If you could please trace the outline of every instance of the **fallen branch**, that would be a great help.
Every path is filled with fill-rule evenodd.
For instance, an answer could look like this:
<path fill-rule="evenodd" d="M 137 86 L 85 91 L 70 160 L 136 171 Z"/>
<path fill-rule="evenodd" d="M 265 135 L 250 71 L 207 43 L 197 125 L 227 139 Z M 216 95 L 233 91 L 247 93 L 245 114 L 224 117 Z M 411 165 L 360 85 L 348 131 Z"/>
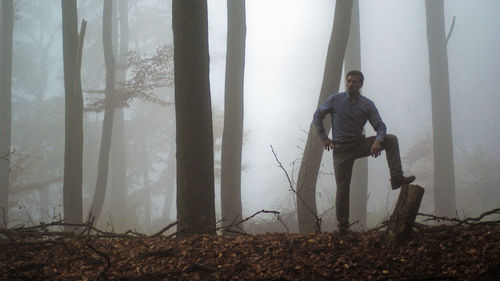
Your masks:
<path fill-rule="evenodd" d="M 475 218 L 467 218 L 462 220 L 457 218 L 452 218 L 441 216 L 437 216 L 430 214 L 418 213 L 417 215 L 425 217 L 427 217 L 428 218 L 423 221 L 443 221 L 452 222 L 456 223 L 456 227 L 457 226 L 465 224 L 467 225 L 478 224 L 492 224 L 499 223 L 500 221 L 500 220 L 486 221 L 480 221 L 487 216 L 491 215 L 496 214 L 500 215 L 500 208 L 497 208 L 483 213 L 479 216 Z"/>
<path fill-rule="evenodd" d="M 158 232 L 152 235 L 149 236 L 151 237 L 157 237 L 161 235 L 165 232 L 167 231 L 174 226 L 176 226 L 181 221 L 178 221 L 180 220 L 176 221 L 172 223 L 171 223 L 163 228 Z"/>
<path fill-rule="evenodd" d="M 482 221 L 482 219 L 488 216 L 496 214 L 500 216 L 500 208 L 497 208 L 483 213 L 477 217 L 461 219 L 434 215 L 430 214 L 421 213 L 417 213 L 417 217 L 418 216 L 428 217 L 423 222 L 434 221 L 442 221 L 456 223 L 450 227 L 455 227 L 463 225 L 478 225 L 487 224 L 485 225 L 494 224 L 500 224 L 500 219 L 487 221 Z M 377 226 L 367 231 L 367 232 L 371 232 L 379 230 L 385 227 L 394 220 L 389 219 L 382 222 Z M 421 229 L 432 227 L 423 223 L 415 223 L 414 227 Z"/>
<path fill-rule="evenodd" d="M 26 240 L 36 240 L 64 238 L 90 237 L 91 236 L 97 238 L 114 238 L 137 237 L 145 237 L 148 235 L 129 230 L 123 233 L 105 232 L 93 226 L 93 220 L 89 220 L 88 222 L 79 224 L 77 223 L 66 223 L 61 220 L 56 222 L 46 223 L 42 222 L 38 225 L 27 227 L 23 225 L 12 228 L 0 228 L 0 235 L 4 235 L 9 242 L 3 244 L 12 243 L 26 243 Z M 171 227 L 173 226 L 167 226 L 165 230 Z M 47 243 L 51 243 L 48 240 Z"/>

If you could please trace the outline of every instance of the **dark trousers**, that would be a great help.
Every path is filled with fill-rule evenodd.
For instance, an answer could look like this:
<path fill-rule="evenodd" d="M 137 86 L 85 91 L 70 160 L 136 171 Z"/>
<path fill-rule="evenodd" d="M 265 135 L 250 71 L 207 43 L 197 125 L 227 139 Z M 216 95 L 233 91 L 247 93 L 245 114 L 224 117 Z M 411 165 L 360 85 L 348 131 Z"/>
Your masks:
<path fill-rule="evenodd" d="M 337 188 L 336 197 L 336 212 L 339 230 L 344 231 L 349 227 L 349 201 L 350 185 L 352 174 L 353 164 L 356 159 L 369 156 L 371 148 L 375 140 L 375 135 L 358 141 L 343 143 L 334 143 L 333 160 Z M 383 150 L 385 150 L 391 178 L 392 179 L 403 176 L 398 141 L 396 136 L 388 134 L 384 138 L 382 145 Z"/>

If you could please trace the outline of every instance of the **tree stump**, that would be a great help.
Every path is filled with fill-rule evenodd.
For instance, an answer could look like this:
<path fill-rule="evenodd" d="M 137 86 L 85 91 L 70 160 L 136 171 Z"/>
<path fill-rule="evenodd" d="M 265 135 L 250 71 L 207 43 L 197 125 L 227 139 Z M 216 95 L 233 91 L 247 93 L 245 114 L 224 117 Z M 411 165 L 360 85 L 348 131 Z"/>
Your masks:
<path fill-rule="evenodd" d="M 425 189 L 417 185 L 406 185 L 401 187 L 401 190 L 393 212 L 388 223 L 387 240 L 391 243 L 402 243 L 410 237 L 412 230 L 421 202 Z"/>

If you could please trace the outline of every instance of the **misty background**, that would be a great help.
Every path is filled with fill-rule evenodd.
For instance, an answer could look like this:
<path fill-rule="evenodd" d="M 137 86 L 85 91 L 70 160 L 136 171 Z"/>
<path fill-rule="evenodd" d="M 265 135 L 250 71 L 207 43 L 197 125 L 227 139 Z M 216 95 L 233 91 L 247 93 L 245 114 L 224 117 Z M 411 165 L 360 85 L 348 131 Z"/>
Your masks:
<path fill-rule="evenodd" d="M 293 213 L 295 209 L 295 199 L 285 175 L 279 167 L 270 149 L 271 144 L 282 163 L 295 180 L 303 148 L 319 95 L 333 20 L 335 0 L 251 0 L 246 2 L 247 34 L 246 42 L 245 101 L 242 189 L 243 218 L 262 209 Z M 50 220 L 62 214 L 62 182 L 64 147 L 64 94 L 60 0 L 38 1 L 18 0 L 13 2 L 16 15 L 14 27 L 12 147 L 15 151 L 12 170 L 12 224 Z M 500 48 L 500 27 L 497 19 L 500 14 L 500 2 L 495 0 L 473 1 L 444 1 L 446 30 L 450 30 L 454 16 L 455 24 L 447 45 L 449 66 L 454 160 L 455 164 L 457 211 L 460 216 L 472 216 L 498 206 L 500 199 L 500 158 L 500 126 L 496 115 L 500 106 Z M 416 183 L 426 188 L 420 212 L 432 213 L 432 121 L 424 2 L 409 0 L 360 1 L 361 59 L 365 80 L 362 93 L 374 101 L 390 133 L 398 135 L 405 174 L 416 174 Z M 125 110 L 125 131 L 127 150 L 127 190 L 133 195 L 127 210 L 131 226 L 147 233 L 176 218 L 175 209 L 175 137 L 174 107 L 133 100 Z M 157 46 L 172 45 L 171 1 L 129 0 L 130 50 L 144 54 L 153 53 Z M 102 0 L 79 1 L 78 16 L 88 21 L 82 63 L 82 87 L 87 105 L 97 98 L 91 91 L 104 88 L 105 72 L 101 38 Z M 227 21 L 225 0 L 208 0 L 211 91 L 215 131 L 222 131 Z M 368 227 L 380 223 L 392 210 L 397 194 L 390 189 L 388 168 L 384 157 L 369 160 L 368 205 Z M 103 113 L 87 112 L 84 116 L 84 213 L 88 210 L 95 185 L 99 143 Z M 318 213 L 331 212 L 327 219 L 333 221 L 333 206 L 335 191 L 331 152 L 325 152 L 317 189 Z M 156 95 L 174 103 L 173 86 L 156 89 Z M 216 206 L 218 216 L 220 212 L 219 181 L 216 174 Z M 112 224 L 112 215 L 105 205 L 103 221 Z M 373 134 L 372 128 L 367 124 L 367 135 Z M 215 158 L 220 157 L 220 151 L 215 150 Z M 215 147 L 219 141 L 215 132 Z"/>

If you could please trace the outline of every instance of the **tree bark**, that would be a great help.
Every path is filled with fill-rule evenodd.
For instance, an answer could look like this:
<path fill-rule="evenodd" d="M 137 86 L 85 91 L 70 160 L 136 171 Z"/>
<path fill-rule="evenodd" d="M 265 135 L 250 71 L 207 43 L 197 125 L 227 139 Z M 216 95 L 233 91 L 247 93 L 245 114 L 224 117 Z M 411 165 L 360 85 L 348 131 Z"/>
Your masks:
<path fill-rule="evenodd" d="M 175 178 L 176 172 L 174 155 L 169 155 L 168 160 L 167 166 L 162 173 L 162 181 L 166 186 L 165 194 L 164 207 L 162 212 L 162 216 L 165 221 L 170 221 L 170 219 L 174 195 L 175 195 Z"/>
<path fill-rule="evenodd" d="M 11 111 L 12 105 L 11 101 L 12 85 L 12 60 L 13 38 L 14 17 L 13 0 L 2 0 L 2 6 L 1 31 L 0 36 L 1 40 L 0 47 L 0 227 L 6 226 L 8 222 L 8 203 L 10 183 L 10 164 L 11 142 L 11 124 L 12 120 Z"/>
<path fill-rule="evenodd" d="M 83 101 L 80 78 L 81 60 L 81 56 L 85 31 L 85 22 L 82 22 L 80 38 L 78 36 L 78 31 L 77 0 L 61 0 L 62 8 L 63 34 L 64 79 L 65 87 L 65 145 L 63 191 L 63 197 L 64 215 L 66 222 L 73 223 L 81 223 L 83 219 L 82 194 L 82 176 L 83 154 Z"/>
<path fill-rule="evenodd" d="M 114 115 L 114 106 L 113 101 L 115 78 L 115 60 L 113 55 L 112 38 L 112 0 L 103 1 L 103 44 L 106 69 L 105 107 L 101 139 L 101 144 L 99 154 L 97 179 L 89 217 L 94 217 L 97 222 L 103 207 L 107 186 L 111 140 Z"/>
<path fill-rule="evenodd" d="M 368 190 L 368 158 L 362 158 L 356 160 L 353 167 L 353 171 L 350 189 L 350 221 L 357 222 L 352 228 L 361 230 L 365 229 L 366 225 Z M 345 73 L 351 70 L 361 70 L 361 57 L 360 34 L 359 1 L 360 0 L 353 0 L 352 16 L 351 21 L 349 36 L 344 64 Z"/>
<path fill-rule="evenodd" d="M 411 235 L 416 216 L 418 212 L 424 192 L 423 188 L 417 185 L 404 185 L 401 189 L 397 202 L 388 224 L 388 241 L 392 243 L 400 243 L 406 241 Z"/>
<path fill-rule="evenodd" d="M 180 221 L 178 226 L 181 231 L 180 235 L 188 235 L 196 233 L 202 233 L 215 234 L 214 171 L 213 144 L 213 131 L 209 79 L 209 60 L 207 6 L 206 1 L 195 1 L 173 0 L 172 7 L 173 16 L 174 50 L 175 96 L 176 122 L 177 172 L 177 216 Z"/>
<path fill-rule="evenodd" d="M 297 213 L 300 233 L 319 232 L 320 226 L 317 219 L 316 194 L 316 184 L 323 153 L 323 148 L 320 139 L 317 135 L 315 126 L 311 123 L 297 180 Z M 336 1 L 334 20 L 325 66 L 323 81 L 318 102 L 318 106 L 331 94 L 338 92 L 341 79 L 343 62 L 346 49 L 351 19 L 352 1 Z M 331 127 L 330 121 L 325 119 L 325 129 L 328 133 Z"/>
<path fill-rule="evenodd" d="M 123 207 L 126 206 L 126 200 L 128 192 L 126 177 L 127 162 L 125 142 L 124 113 L 123 108 L 119 107 L 115 109 L 114 116 L 113 129 L 110 160 L 111 160 L 111 211 L 114 223 L 119 231 L 126 230 L 121 227 L 125 225 L 126 215 L 123 211 Z M 128 7 L 128 0 L 119 0 L 119 8 L 119 64 L 123 65 L 127 61 L 129 40 Z M 127 69 L 122 67 L 117 70 L 117 81 L 118 87 L 124 87 L 123 84 L 126 80 Z"/>
<path fill-rule="evenodd" d="M 244 79 L 245 57 L 246 26 L 245 7 L 245 0 L 227 0 L 228 14 L 228 24 L 225 87 L 224 126 L 222 140 L 221 163 L 221 206 L 223 225 L 228 226 L 242 220 L 241 185 L 241 169 L 243 130 L 244 106 Z M 229 228 L 232 231 L 242 232 L 242 225 Z"/>
<path fill-rule="evenodd" d="M 453 149 L 450 97 L 448 62 L 444 17 L 444 4 L 442 0 L 426 0 L 425 4 L 426 8 L 427 30 L 429 61 L 429 69 L 432 107 L 434 172 L 434 202 L 436 215 L 452 217 L 456 215 L 455 179 Z"/>

